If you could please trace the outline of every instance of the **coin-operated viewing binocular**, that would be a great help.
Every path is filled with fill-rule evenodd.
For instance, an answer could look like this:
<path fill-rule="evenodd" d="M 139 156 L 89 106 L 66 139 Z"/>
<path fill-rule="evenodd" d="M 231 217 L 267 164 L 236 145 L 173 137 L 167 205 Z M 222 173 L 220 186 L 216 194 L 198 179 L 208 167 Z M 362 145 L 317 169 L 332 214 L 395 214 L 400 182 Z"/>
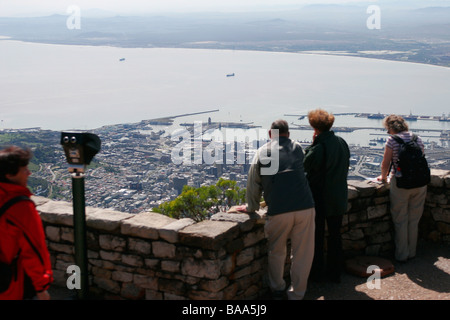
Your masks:
<path fill-rule="evenodd" d="M 75 260 L 76 264 L 80 269 L 80 290 L 76 293 L 80 299 L 84 299 L 89 295 L 88 266 L 87 250 L 86 225 L 85 199 L 84 178 L 85 166 L 89 164 L 94 157 L 100 150 L 101 146 L 101 142 L 98 136 L 92 133 L 76 132 L 61 132 L 61 144 L 64 150 L 72 177 L 73 203 L 73 218 L 74 234 Z"/>
<path fill-rule="evenodd" d="M 80 132 L 61 132 L 61 144 L 64 150 L 66 158 L 69 164 L 69 171 L 75 173 L 83 173 L 85 166 L 89 164 L 96 154 L 100 151 L 101 147 L 101 142 L 98 136 L 94 134 L 90 133 Z"/>

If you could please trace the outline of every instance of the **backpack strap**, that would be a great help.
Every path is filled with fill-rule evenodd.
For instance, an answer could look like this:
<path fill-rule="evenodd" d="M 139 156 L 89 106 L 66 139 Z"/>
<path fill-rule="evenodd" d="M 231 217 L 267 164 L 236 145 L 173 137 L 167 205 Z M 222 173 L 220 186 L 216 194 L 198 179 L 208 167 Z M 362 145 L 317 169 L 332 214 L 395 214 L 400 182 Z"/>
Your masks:
<path fill-rule="evenodd" d="M 403 139 L 402 140 L 399 136 L 395 135 L 392 135 L 392 137 L 395 141 L 399 143 L 400 145 L 405 143 Z M 412 139 L 414 139 L 413 137 Z"/>
<path fill-rule="evenodd" d="M 400 145 L 401 145 L 405 144 L 404 140 L 397 135 L 391 135 L 392 138 Z M 394 166 L 395 169 L 396 163 L 395 165 L 393 161 L 392 160 L 389 168 L 388 174 L 390 174 L 392 167 Z"/>
<path fill-rule="evenodd" d="M 0 209 L 0 217 L 12 206 L 17 203 L 21 201 L 32 201 L 30 198 L 24 195 L 20 196 L 18 196 L 11 199 L 6 202 Z"/>

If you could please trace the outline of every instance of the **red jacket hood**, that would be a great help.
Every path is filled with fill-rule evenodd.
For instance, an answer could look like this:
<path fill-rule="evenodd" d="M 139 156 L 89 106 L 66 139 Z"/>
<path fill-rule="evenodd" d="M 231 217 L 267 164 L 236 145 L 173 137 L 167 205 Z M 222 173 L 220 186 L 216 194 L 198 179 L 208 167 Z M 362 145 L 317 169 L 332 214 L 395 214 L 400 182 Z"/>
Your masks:
<path fill-rule="evenodd" d="M 10 183 L 6 183 L 0 182 L 0 206 L 1 206 L 9 200 L 17 196 L 25 195 L 26 196 L 30 197 L 32 194 L 28 188 L 18 185 Z"/>

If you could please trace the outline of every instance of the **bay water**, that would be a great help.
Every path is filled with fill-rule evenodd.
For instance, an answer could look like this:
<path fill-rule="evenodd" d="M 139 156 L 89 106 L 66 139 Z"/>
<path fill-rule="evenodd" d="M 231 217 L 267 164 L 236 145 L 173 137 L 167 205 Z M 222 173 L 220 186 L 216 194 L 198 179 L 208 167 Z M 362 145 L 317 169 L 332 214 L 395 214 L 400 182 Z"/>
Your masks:
<path fill-rule="evenodd" d="M 106 125 L 139 122 L 143 120 L 214 110 L 219 111 L 177 118 L 175 124 L 198 121 L 242 122 L 268 128 L 273 120 L 280 118 L 287 119 L 292 127 L 308 124 L 306 117 L 300 121 L 299 116 L 315 108 L 323 108 L 336 114 L 335 126 L 382 128 L 381 121 L 347 115 L 337 115 L 344 113 L 389 113 L 440 116 L 450 114 L 450 68 L 421 64 L 354 57 L 311 54 L 253 51 L 165 48 L 127 48 L 29 43 L 6 39 L 0 39 L 0 129 L 37 127 L 54 130 L 90 130 Z M 383 137 L 384 131 L 365 129 L 347 133 L 339 133 L 351 144 L 366 146 L 370 139 Z M 450 122 L 418 120 L 409 122 L 412 129 L 450 130 Z M 301 140 L 312 140 L 312 130 L 292 130 L 292 137 Z M 434 141 L 438 140 L 439 132 L 419 133 Z"/>

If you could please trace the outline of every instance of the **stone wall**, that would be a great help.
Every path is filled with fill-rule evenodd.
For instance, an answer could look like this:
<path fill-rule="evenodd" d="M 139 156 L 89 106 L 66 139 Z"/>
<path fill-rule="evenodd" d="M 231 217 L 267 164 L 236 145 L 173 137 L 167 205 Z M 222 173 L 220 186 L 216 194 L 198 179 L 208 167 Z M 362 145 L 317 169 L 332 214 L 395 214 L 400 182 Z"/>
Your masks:
<path fill-rule="evenodd" d="M 210 220 L 197 223 L 190 219 L 177 220 L 152 212 L 133 214 L 88 207 L 86 213 L 90 283 L 90 292 L 106 299 L 122 298 L 127 299 L 256 299 L 267 291 L 265 279 L 267 260 L 266 255 L 267 249 L 264 234 L 264 211 L 253 215 L 218 213 Z M 393 251 L 393 228 L 389 211 L 389 186 L 367 181 L 349 181 L 349 209 L 344 218 L 342 234 L 345 253 L 348 257 L 359 254 L 390 256 Z M 46 198 L 34 197 L 43 222 L 52 259 L 56 285 L 66 286 L 68 266 L 75 264 L 74 257 L 73 212 L 72 203 L 52 201 Z M 420 227 L 421 237 L 450 244 L 450 211 L 449 207 L 450 172 L 433 170 L 424 213 Z"/>

